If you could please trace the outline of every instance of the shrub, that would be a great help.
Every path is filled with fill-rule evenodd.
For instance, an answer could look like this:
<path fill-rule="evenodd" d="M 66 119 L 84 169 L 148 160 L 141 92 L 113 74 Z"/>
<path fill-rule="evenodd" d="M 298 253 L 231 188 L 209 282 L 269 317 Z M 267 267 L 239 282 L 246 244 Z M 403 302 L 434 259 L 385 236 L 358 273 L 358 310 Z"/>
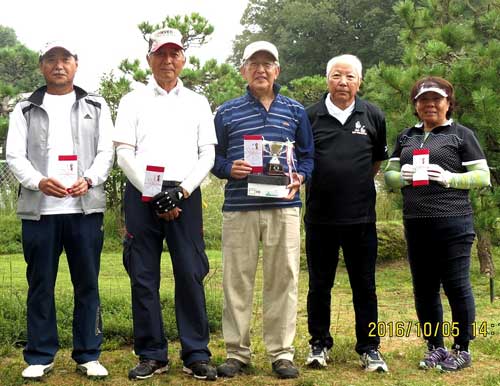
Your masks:
<path fill-rule="evenodd" d="M 405 259 L 407 255 L 407 248 L 405 239 L 403 226 L 401 222 L 397 221 L 381 221 L 377 223 L 378 245 L 378 261 L 386 261 L 398 259 Z"/>

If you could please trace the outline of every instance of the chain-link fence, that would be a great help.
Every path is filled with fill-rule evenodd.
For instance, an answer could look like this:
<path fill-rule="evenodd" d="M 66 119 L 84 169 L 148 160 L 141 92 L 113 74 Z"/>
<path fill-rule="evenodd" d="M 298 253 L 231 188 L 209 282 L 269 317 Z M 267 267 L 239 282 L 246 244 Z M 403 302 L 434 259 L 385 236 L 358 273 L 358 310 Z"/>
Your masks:
<path fill-rule="evenodd" d="M 6 160 L 0 160 L 0 211 L 7 212 L 15 210 L 17 194 L 18 190 L 19 184 L 15 177 L 9 169 Z"/>

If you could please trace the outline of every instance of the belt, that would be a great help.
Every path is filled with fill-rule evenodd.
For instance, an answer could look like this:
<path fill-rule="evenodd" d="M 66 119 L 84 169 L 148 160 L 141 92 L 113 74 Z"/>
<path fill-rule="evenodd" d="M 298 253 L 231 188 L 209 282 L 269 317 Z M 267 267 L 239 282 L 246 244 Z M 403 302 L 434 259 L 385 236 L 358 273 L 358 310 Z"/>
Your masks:
<path fill-rule="evenodd" d="M 178 181 L 168 181 L 164 180 L 162 184 L 162 190 L 166 188 L 170 188 L 179 186 L 182 183 Z"/>

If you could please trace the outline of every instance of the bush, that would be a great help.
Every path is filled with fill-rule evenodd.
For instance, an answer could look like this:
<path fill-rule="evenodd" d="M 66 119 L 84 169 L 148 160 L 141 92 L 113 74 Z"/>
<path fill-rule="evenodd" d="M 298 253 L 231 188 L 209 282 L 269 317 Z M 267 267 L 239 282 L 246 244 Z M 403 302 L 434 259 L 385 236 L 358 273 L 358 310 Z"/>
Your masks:
<path fill-rule="evenodd" d="M 7 254 L 22 253 L 21 226 L 21 222 L 14 213 L 9 214 L 2 214 L 0 217 L 0 254 Z"/>
<path fill-rule="evenodd" d="M 381 221 L 377 223 L 378 245 L 378 261 L 386 261 L 398 259 L 406 259 L 407 253 L 407 248 L 404 233 L 404 229 L 402 223 L 398 221 Z"/>

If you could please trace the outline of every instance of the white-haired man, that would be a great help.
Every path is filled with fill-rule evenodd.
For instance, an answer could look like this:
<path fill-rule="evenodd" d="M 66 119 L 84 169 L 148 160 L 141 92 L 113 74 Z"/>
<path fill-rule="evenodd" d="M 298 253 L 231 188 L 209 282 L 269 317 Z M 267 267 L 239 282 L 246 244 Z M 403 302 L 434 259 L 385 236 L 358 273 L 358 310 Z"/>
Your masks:
<path fill-rule="evenodd" d="M 377 323 L 377 301 L 375 279 L 375 266 L 377 254 L 377 236 L 375 222 L 375 193 L 374 177 L 378 171 L 382 160 L 387 159 L 386 128 L 384 115 L 376 106 L 357 97 L 362 77 L 362 65 L 358 58 L 352 55 L 342 55 L 333 58 L 328 62 L 326 75 L 329 92 L 315 104 L 307 109 L 313 132 L 315 147 L 315 168 L 306 188 L 306 249 L 309 273 L 308 312 L 308 328 L 311 336 L 310 343 L 311 350 L 306 362 L 308 366 L 321 368 L 326 366 L 329 351 L 333 345 L 333 339 L 329 333 L 330 321 L 331 293 L 339 257 L 339 249 L 342 248 L 352 290 L 356 324 L 356 350 L 360 356 L 360 364 L 368 371 L 387 371 L 387 367 L 378 350 L 380 339 L 376 334 L 370 334 L 369 323 Z"/>

